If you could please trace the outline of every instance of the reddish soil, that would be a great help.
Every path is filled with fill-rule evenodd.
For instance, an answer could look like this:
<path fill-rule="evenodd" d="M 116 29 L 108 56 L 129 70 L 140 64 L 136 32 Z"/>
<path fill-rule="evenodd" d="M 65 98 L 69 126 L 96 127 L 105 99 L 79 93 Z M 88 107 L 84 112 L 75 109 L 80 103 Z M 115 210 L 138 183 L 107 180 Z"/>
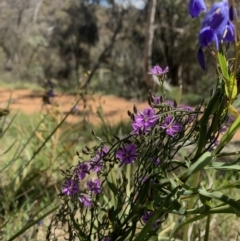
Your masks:
<path fill-rule="evenodd" d="M 54 108 L 58 106 L 62 113 L 65 114 L 69 112 L 72 108 L 78 99 L 80 99 L 79 103 L 77 104 L 76 111 L 67 118 L 67 122 L 75 123 L 79 122 L 83 117 L 84 115 L 88 115 L 87 120 L 94 124 L 100 123 L 97 113 L 97 109 L 101 106 L 103 110 L 105 120 L 111 123 L 116 123 L 122 120 L 129 120 L 129 117 L 127 113 L 128 110 L 133 111 L 133 105 L 135 104 L 139 110 L 143 110 L 148 104 L 143 102 L 135 101 L 130 101 L 120 98 L 112 96 L 102 96 L 98 95 L 90 96 L 85 96 L 85 101 L 76 95 L 66 95 L 56 94 L 58 95 L 51 100 Z M 13 91 L 5 89 L 0 88 L 0 108 L 6 108 L 10 99 L 10 112 L 22 111 L 27 114 L 39 113 L 44 110 L 51 108 L 51 105 L 43 105 L 43 98 L 44 92 L 24 89 L 13 90 Z M 84 109 L 84 105 L 86 106 Z"/>
<path fill-rule="evenodd" d="M 117 122 L 130 120 L 127 114 L 127 110 L 133 111 L 133 105 L 135 104 L 139 110 L 143 110 L 144 108 L 148 106 L 147 102 L 129 101 L 125 99 L 112 96 L 105 96 L 95 95 L 93 96 L 87 96 L 84 102 L 82 98 L 78 104 L 75 113 L 68 116 L 67 121 L 71 123 L 77 123 L 82 119 L 84 115 L 87 115 L 87 120 L 93 124 L 99 124 L 100 120 L 97 114 L 97 109 L 101 106 L 103 110 L 105 120 L 112 124 Z M 6 108 L 10 99 L 10 112 L 21 111 L 27 114 L 39 113 L 47 108 L 51 108 L 51 105 L 43 105 L 43 92 L 24 89 L 14 90 L 13 91 L 6 89 L 0 88 L 0 108 Z M 79 98 L 78 96 L 70 95 L 62 95 L 58 94 L 52 101 L 54 106 L 59 106 L 62 113 L 68 113 Z M 235 141 L 240 140 L 240 129 L 236 134 L 233 139 Z M 85 104 L 86 108 L 83 108 Z"/>

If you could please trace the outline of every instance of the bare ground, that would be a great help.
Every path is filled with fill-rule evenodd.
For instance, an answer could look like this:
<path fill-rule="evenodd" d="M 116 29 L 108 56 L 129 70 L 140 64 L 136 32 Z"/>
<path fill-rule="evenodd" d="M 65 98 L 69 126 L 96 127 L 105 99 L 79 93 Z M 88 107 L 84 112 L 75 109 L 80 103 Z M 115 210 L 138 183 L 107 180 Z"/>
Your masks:
<path fill-rule="evenodd" d="M 89 96 L 85 96 L 84 99 L 76 95 L 64 95 L 58 94 L 52 101 L 54 105 L 58 106 L 62 113 L 65 114 L 69 112 L 79 98 L 81 99 L 77 105 L 76 112 L 68 116 L 67 121 L 71 123 L 77 123 L 81 120 L 84 115 L 88 115 L 87 120 L 93 124 L 99 124 L 100 120 L 97 115 L 97 109 L 101 106 L 103 110 L 104 117 L 108 122 L 112 124 L 117 123 L 121 121 L 125 121 L 129 120 L 129 116 L 127 114 L 127 110 L 133 111 L 133 105 L 136 105 L 139 110 L 143 110 L 144 108 L 148 106 L 147 102 L 131 101 L 121 98 L 113 96 L 103 96 L 97 95 Z M 0 107 L 5 109 L 9 102 L 10 105 L 10 112 L 21 111 L 28 114 L 40 113 L 44 108 L 48 108 L 48 106 L 43 104 L 43 98 L 44 92 L 40 91 L 36 91 L 25 89 L 11 90 L 0 88 Z M 240 129 L 234 137 L 232 141 L 240 141 Z"/>

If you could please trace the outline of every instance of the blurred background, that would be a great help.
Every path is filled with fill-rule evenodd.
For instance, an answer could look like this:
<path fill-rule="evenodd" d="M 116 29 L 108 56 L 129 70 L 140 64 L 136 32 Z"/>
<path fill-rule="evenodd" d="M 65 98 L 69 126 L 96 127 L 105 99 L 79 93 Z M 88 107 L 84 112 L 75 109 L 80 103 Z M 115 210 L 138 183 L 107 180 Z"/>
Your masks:
<path fill-rule="evenodd" d="M 207 72 L 203 72 L 197 62 L 196 56 L 198 48 L 198 31 L 201 25 L 201 18 L 193 19 L 188 15 L 187 1 L 177 0 L 49 0 L 0 0 L 0 82 L 22 86 L 27 83 L 42 85 L 45 80 L 55 81 L 57 87 L 74 91 L 78 87 L 88 87 L 106 94 L 112 94 L 128 98 L 141 98 L 146 99 L 146 90 L 151 89 L 157 91 L 156 85 L 148 73 L 152 66 L 158 64 L 163 67 L 169 66 L 170 70 L 168 77 L 168 90 L 172 91 L 181 84 L 189 102 L 197 102 L 204 94 L 208 95 L 208 91 L 214 81 L 213 77 L 215 73 L 215 62 L 213 57 L 205 53 L 208 60 Z M 208 0 L 207 5 L 212 3 Z"/>
<path fill-rule="evenodd" d="M 169 65 L 169 71 L 165 85 L 167 92 L 167 98 L 173 100 L 181 85 L 183 89 L 182 103 L 195 106 L 200 103 L 203 98 L 208 97 L 216 79 L 214 56 L 204 49 L 208 69 L 204 72 L 197 63 L 198 37 L 202 17 L 193 20 L 188 14 L 188 1 L 178 0 L 0 0 L 0 164 L 0 239 L 9 241 L 16 240 L 24 241 L 37 240 L 45 240 L 53 214 L 62 202 L 58 195 L 64 182 L 62 171 L 78 163 L 79 157 L 87 159 L 80 150 L 100 144 L 101 140 L 114 143 L 113 134 L 122 137 L 132 132 L 130 119 L 126 110 L 132 110 L 134 103 L 140 111 L 147 107 L 147 97 L 149 89 L 156 95 L 160 95 L 160 89 L 156 81 L 149 73 L 152 67 L 157 64 L 164 68 Z M 236 217 L 222 215 L 214 221 L 211 239 L 234 240 L 239 227 Z M 219 173 L 214 181 L 216 185 L 239 179 L 239 173 Z M 58 240 L 65 240 L 61 227 L 57 232 Z M 228 194 L 234 197 L 239 194 L 230 189 Z M 209 8 L 214 1 L 210 0 L 205 2 Z M 240 148 L 238 144 L 232 147 L 234 152 Z M 204 230 L 203 225 L 198 225 L 198 230 Z M 240 140 L 240 131 L 235 140 Z M 184 152 L 179 155 L 187 156 Z M 95 135 L 90 134 L 93 129 Z"/>

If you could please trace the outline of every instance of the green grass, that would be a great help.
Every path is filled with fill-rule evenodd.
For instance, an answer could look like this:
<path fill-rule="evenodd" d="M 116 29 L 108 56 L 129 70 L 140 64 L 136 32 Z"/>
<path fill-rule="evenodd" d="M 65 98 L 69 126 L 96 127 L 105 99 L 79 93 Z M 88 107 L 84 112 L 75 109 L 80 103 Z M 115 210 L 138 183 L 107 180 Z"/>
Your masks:
<path fill-rule="evenodd" d="M 183 104 L 193 106 L 199 105 L 205 96 L 194 93 L 183 93 L 181 97 L 181 104 Z M 166 92 L 166 99 L 175 100 L 177 95 L 178 95 L 178 88 L 172 88 L 172 91 L 170 92 Z"/>
<path fill-rule="evenodd" d="M 0 155 L 0 230 L 3 230 L 3 240 L 12 240 L 16 237 L 20 240 L 40 240 L 45 240 L 45 236 L 54 208 L 58 207 L 61 202 L 58 197 L 63 179 L 60 171 L 77 163 L 76 151 L 80 152 L 86 145 L 90 147 L 101 142 L 96 136 L 97 136 L 109 142 L 114 142 L 113 135 L 123 136 L 131 132 L 131 126 L 130 122 L 121 122 L 116 125 L 112 125 L 106 122 L 100 108 L 98 114 L 101 121 L 101 126 L 94 126 L 80 120 L 78 124 L 63 123 L 59 126 L 60 122 L 59 113 L 51 114 L 53 115 L 40 113 L 32 115 L 27 115 L 19 112 L 16 116 L 12 114 L 1 119 L 0 126 L 3 130 L 0 136 L 1 140 Z M 210 236 L 209 240 L 236 240 L 238 229 L 240 222 L 236 216 L 221 214 L 212 216 L 212 222 L 210 228 Z M 235 172 L 225 175 L 220 172 L 202 176 L 202 184 L 211 183 L 216 187 L 228 182 L 233 182 L 239 179 L 239 173 Z M 169 234 L 173 227 L 169 228 L 172 222 L 176 222 L 179 217 L 170 214 L 167 221 L 164 225 L 166 232 L 161 235 L 162 240 L 167 240 Z M 223 192 L 229 197 L 240 199 L 240 195 L 237 189 L 227 189 Z M 194 227 L 193 232 L 204 232 L 204 222 L 198 222 Z M 95 136 L 91 134 L 93 129 L 95 133 Z M 41 219 L 42 225 L 37 224 Z"/>
<path fill-rule="evenodd" d="M 7 82 L 0 80 L 0 87 L 3 88 L 15 90 L 16 89 L 21 89 L 38 90 L 42 90 L 42 87 L 38 84 L 33 82 L 17 81 L 17 80 L 13 82 Z"/>
<path fill-rule="evenodd" d="M 61 171 L 77 163 L 76 151 L 80 152 L 85 145 L 93 145 L 100 141 L 90 133 L 93 129 L 98 136 L 104 138 L 108 138 L 114 135 L 129 133 L 130 123 L 120 123 L 115 126 L 110 126 L 105 123 L 101 126 L 95 127 L 85 122 L 81 121 L 77 124 L 73 125 L 65 122 L 59 126 L 61 118 L 59 118 L 60 113 L 50 114 L 41 114 L 27 115 L 19 112 L 17 115 L 11 114 L 3 118 L 0 123 L 3 130 L 1 135 L 0 162 L 0 195 L 2 195 L 0 202 L 0 230 L 4 231 L 3 236 L 5 240 L 10 240 L 16 235 L 27 240 L 32 236 L 32 240 L 46 240 L 43 236 L 40 238 L 36 233 L 36 229 L 41 229 L 41 235 L 47 231 L 47 225 L 50 221 L 51 213 L 44 218 L 41 218 L 61 203 L 57 195 L 63 181 Z M 38 219 L 43 220 L 43 224 L 40 228 L 36 223 Z"/>

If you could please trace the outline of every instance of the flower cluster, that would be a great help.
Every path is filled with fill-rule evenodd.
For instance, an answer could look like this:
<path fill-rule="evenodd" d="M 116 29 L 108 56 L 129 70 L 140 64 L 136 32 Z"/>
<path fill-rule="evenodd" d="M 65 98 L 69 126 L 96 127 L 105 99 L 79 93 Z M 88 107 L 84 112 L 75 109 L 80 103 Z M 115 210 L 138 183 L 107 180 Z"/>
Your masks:
<path fill-rule="evenodd" d="M 204 101 L 196 108 L 180 104 L 176 101 L 166 100 L 163 90 L 163 96 L 154 96 L 150 91 L 148 99 L 149 106 L 139 112 L 135 106 L 132 113 L 128 112 L 132 121 L 131 125 L 132 129 L 123 139 L 115 136 L 114 142 L 108 141 L 109 149 L 102 142 L 100 148 L 94 147 L 92 153 L 88 147 L 85 155 L 93 154 L 88 162 L 82 162 L 65 172 L 66 180 L 61 193 L 70 198 L 74 205 L 69 205 L 69 199 L 62 204 L 68 207 L 61 213 L 65 221 L 66 212 L 70 217 L 69 226 L 73 234 L 85 240 L 98 240 L 107 241 L 128 238 L 132 240 L 143 231 L 144 240 L 148 240 L 157 235 L 158 230 L 169 214 L 190 215 L 192 210 L 201 215 L 202 210 L 208 211 L 210 206 L 195 207 L 188 208 L 182 202 L 182 196 L 191 197 L 195 195 L 213 199 L 214 193 L 210 188 L 200 192 L 201 186 L 195 188 L 185 185 L 190 177 L 196 173 L 217 166 L 217 168 L 226 167 L 215 161 L 223 146 L 219 137 L 227 132 L 227 128 L 231 121 L 228 117 L 228 110 L 224 82 L 219 80 L 215 91 L 208 102 Z M 199 17 L 201 12 L 206 12 L 199 34 L 199 44 L 198 59 L 201 66 L 205 69 L 203 49 L 214 41 L 217 51 L 223 42 L 231 42 L 235 39 L 232 20 L 237 16 L 235 10 L 229 5 L 227 0 L 222 0 L 216 3 L 208 10 L 203 0 L 190 0 L 188 7 L 191 18 Z M 151 71 L 151 75 L 156 75 L 161 81 L 162 87 L 169 68 L 164 69 L 157 65 Z M 82 210 L 80 217 L 75 217 L 76 211 L 79 206 Z M 187 150 L 187 155 L 181 155 L 180 150 Z M 81 190 L 80 185 L 85 181 L 85 189 Z M 131 221 L 131 225 L 127 224 Z"/>
<path fill-rule="evenodd" d="M 173 137 L 182 130 L 182 124 L 175 121 L 173 116 L 168 116 L 165 118 L 165 122 L 161 125 L 161 128 L 165 130 L 168 135 Z"/>
<path fill-rule="evenodd" d="M 206 11 L 206 6 L 204 0 L 190 0 L 189 3 L 188 7 L 189 11 L 190 14 L 192 18 L 198 17 L 199 16 L 201 11 Z"/>
<path fill-rule="evenodd" d="M 165 69 L 163 69 L 158 65 L 157 65 L 153 67 L 151 71 L 152 76 L 153 75 L 155 75 L 159 76 L 164 75 L 169 71 L 169 67 L 167 65 Z"/>
<path fill-rule="evenodd" d="M 154 109 L 150 108 L 146 108 L 143 112 L 140 112 L 136 115 L 134 119 L 136 119 L 132 122 L 133 132 L 131 133 L 136 134 L 145 133 L 151 130 L 151 126 L 152 128 L 156 123 L 159 117 L 158 116 L 154 114 Z"/>
<path fill-rule="evenodd" d="M 98 179 L 97 179 L 93 181 L 91 180 L 90 179 L 87 183 L 87 185 L 91 193 L 98 194 L 101 192 L 101 181 Z"/>
<path fill-rule="evenodd" d="M 136 145 L 132 144 L 126 145 L 123 144 L 121 148 L 116 151 L 116 157 L 121 161 L 120 166 L 123 164 L 130 164 L 134 162 L 135 158 L 137 158 L 139 156 L 136 152 Z"/>
<path fill-rule="evenodd" d="M 95 156 L 90 160 L 89 164 L 92 170 L 92 171 L 97 173 L 101 171 L 103 166 L 103 162 L 102 157 L 106 155 L 108 152 L 109 151 L 107 147 L 105 146 L 103 146 L 99 152 L 99 150 L 97 151 Z"/>
<path fill-rule="evenodd" d="M 204 113 L 204 106 L 200 106 L 195 109 L 189 106 L 175 103 L 177 101 L 166 100 L 164 96 L 154 96 L 150 91 L 149 98 L 149 106 L 142 111 L 138 111 L 136 107 L 133 108 L 133 113 L 128 112 L 132 122 L 132 131 L 122 139 L 118 138 L 116 142 L 109 143 L 110 147 L 109 150 L 102 142 L 100 148 L 94 147 L 91 153 L 89 147 L 84 154 L 88 155 L 92 153 L 92 157 L 86 162 L 81 162 L 76 166 L 69 170 L 65 184 L 63 185 L 62 192 L 65 196 L 69 197 L 72 202 L 77 202 L 76 207 L 81 206 L 82 215 L 80 223 L 81 231 L 80 236 L 87 231 L 87 237 L 94 236 L 90 228 L 86 228 L 86 224 L 99 223 L 93 230 L 98 233 L 98 240 L 114 240 L 125 232 L 125 226 L 121 226 L 127 218 L 134 220 L 136 227 L 140 225 L 145 226 L 162 204 L 162 202 L 169 194 L 169 202 L 166 202 L 166 210 L 171 209 L 171 182 L 167 185 L 162 185 L 160 180 L 167 180 L 169 174 L 180 168 L 186 169 L 192 164 L 186 159 L 181 159 L 178 154 L 180 150 L 190 146 L 192 154 L 189 157 L 193 156 L 198 146 L 199 134 L 199 121 Z M 206 127 L 206 140 L 204 144 L 201 148 L 201 152 L 212 152 L 218 148 L 219 139 L 219 135 L 225 132 L 228 120 L 224 114 L 219 120 L 217 125 L 213 127 L 214 119 L 214 115 L 210 114 L 208 121 L 204 124 Z M 162 211 L 150 227 L 149 237 L 160 228 L 161 224 L 167 216 L 166 212 Z M 131 210 L 133 207 L 137 212 L 125 211 L 127 215 L 122 215 L 122 210 Z M 118 224 L 118 228 L 108 229 L 110 223 L 114 225 Z M 85 182 L 85 188 L 81 190 L 80 185 Z M 134 213 L 134 217 L 127 216 Z M 115 206 L 111 204 L 115 201 Z M 147 203 L 151 203 L 150 207 Z"/>
<path fill-rule="evenodd" d="M 108 153 L 108 149 L 105 145 L 95 152 L 95 156 L 90 160 L 87 162 L 79 163 L 74 169 L 72 178 L 66 180 L 63 186 L 62 191 L 63 194 L 69 196 L 73 196 L 78 195 L 80 203 L 82 203 L 84 207 L 90 207 L 93 205 L 92 196 L 101 193 L 101 180 L 97 178 L 97 179 L 94 180 L 90 179 L 87 181 L 87 193 L 81 192 L 80 193 L 79 185 L 80 181 L 81 181 L 87 177 L 90 173 L 90 171 L 96 172 L 100 172 L 103 166 L 103 162 L 102 158 Z"/>
<path fill-rule="evenodd" d="M 228 0 L 223 0 L 213 4 L 209 11 L 206 13 L 202 23 L 201 29 L 199 33 L 199 38 L 198 36 L 200 47 L 197 55 L 200 66 L 205 70 L 206 69 L 204 56 L 203 52 L 203 48 L 207 47 L 213 42 L 215 43 L 217 51 L 219 48 L 219 44 L 221 41 L 226 42 L 233 42 L 235 38 L 234 30 L 234 26 L 232 22 L 234 18 L 235 12 L 231 5 L 229 8 Z M 189 0 L 189 14 L 193 17 L 198 17 L 201 11 L 206 11 L 206 6 L 203 0 Z"/>
<path fill-rule="evenodd" d="M 154 127 L 158 126 L 162 129 L 165 130 L 166 134 L 172 137 L 176 136 L 179 133 L 183 130 L 183 125 L 189 124 L 193 121 L 195 116 L 194 114 L 189 115 L 186 113 L 192 113 L 193 111 L 192 107 L 181 105 L 175 108 L 175 105 L 173 101 L 167 100 L 164 101 L 162 96 L 158 97 L 154 96 L 153 99 L 153 106 L 157 108 L 158 107 L 163 106 L 172 110 L 177 110 L 181 111 L 181 110 L 185 112 L 186 119 L 187 120 L 182 123 L 178 122 L 176 118 L 175 118 L 171 115 L 167 115 L 161 124 L 159 120 L 160 116 L 156 114 L 154 108 L 146 108 L 143 112 L 139 111 L 134 117 L 132 123 L 133 130 L 130 134 L 146 134 L 150 132 Z"/>
<path fill-rule="evenodd" d="M 69 180 L 66 180 L 64 185 L 63 186 L 62 191 L 65 195 L 70 196 L 77 194 L 79 191 L 79 186 L 77 181 L 76 183 L 76 181 L 72 179 L 67 179 Z"/>

